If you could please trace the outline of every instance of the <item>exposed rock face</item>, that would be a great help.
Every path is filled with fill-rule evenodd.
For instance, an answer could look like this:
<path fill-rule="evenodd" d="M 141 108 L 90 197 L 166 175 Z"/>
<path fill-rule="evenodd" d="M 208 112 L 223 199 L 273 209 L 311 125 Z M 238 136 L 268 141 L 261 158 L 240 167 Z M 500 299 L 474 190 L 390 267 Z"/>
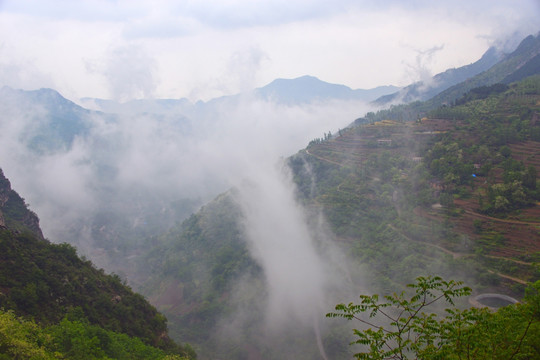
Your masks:
<path fill-rule="evenodd" d="M 12 190 L 10 182 L 4 175 L 2 170 L 0 168 L 0 227 L 8 228 L 14 231 L 19 232 L 24 230 L 29 231 L 36 235 L 40 239 L 44 239 L 42 231 L 39 225 L 39 219 L 35 213 L 29 210 L 23 200 L 18 193 Z"/>
<path fill-rule="evenodd" d="M 9 197 L 8 193 L 11 189 L 9 181 L 5 178 L 1 169 L 0 170 L 0 227 L 6 227 L 6 226 L 2 210 Z"/>

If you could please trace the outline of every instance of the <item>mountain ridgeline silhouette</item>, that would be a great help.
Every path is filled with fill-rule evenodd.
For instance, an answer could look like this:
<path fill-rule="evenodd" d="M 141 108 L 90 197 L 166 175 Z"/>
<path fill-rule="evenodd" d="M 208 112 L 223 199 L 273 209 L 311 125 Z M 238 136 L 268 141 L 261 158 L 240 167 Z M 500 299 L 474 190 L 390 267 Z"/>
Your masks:
<path fill-rule="evenodd" d="M 263 99 L 275 101 L 279 103 L 292 104 L 299 104 L 317 101 L 346 100 L 360 100 L 368 102 L 373 100 L 384 94 L 397 90 L 396 86 L 382 86 L 371 89 L 359 89 L 353 90 L 347 86 L 328 83 L 320 80 L 312 76 L 304 76 L 294 79 L 277 79 L 265 86 L 255 90 L 255 94 Z"/>
<path fill-rule="evenodd" d="M 416 83 L 400 90 L 389 85 L 363 91 L 328 83 L 311 76 L 277 80 L 250 92 L 194 103 L 186 99 L 142 99 L 124 103 L 99 99 L 81 99 L 81 107 L 49 89 L 26 91 L 2 88 L 0 100 L 0 165 L 41 216 L 45 237 L 65 244 L 55 245 L 44 239 L 36 219 L 20 196 L 12 194 L 8 180 L 0 177 L 0 224 L 4 254 L 1 305 L 41 321 L 56 322 L 68 313 L 81 313 L 92 323 L 145 339 L 146 343 L 168 348 L 164 317 L 123 284 L 122 277 L 168 317 L 171 338 L 195 344 L 201 358 L 276 359 L 350 358 L 348 326 L 322 319 L 337 302 L 354 301 L 359 293 L 399 292 L 418 275 L 437 274 L 465 281 L 476 291 L 505 293 L 519 299 L 526 283 L 537 280 L 538 244 L 529 240 L 539 222 L 537 179 L 540 132 L 539 36 L 529 36 L 509 55 L 490 48 L 478 62 L 436 75 L 430 83 Z M 97 265 L 121 275 L 109 277 L 78 256 L 72 245 Z M 406 102 L 380 110 L 381 103 Z M 22 272 L 12 264 L 28 264 Z"/>
<path fill-rule="evenodd" d="M 439 105 L 444 101 L 449 102 L 475 87 L 490 85 L 498 82 L 507 83 L 520 80 L 535 73 L 538 69 L 538 60 L 540 36 L 530 35 L 522 40 L 516 49 L 510 53 L 506 54 L 494 47 L 489 48 L 479 60 L 471 64 L 455 69 L 451 69 L 436 75 L 427 83 L 419 82 L 407 86 L 398 92 L 380 97 L 374 102 L 380 105 L 395 103 L 407 103 L 418 100 L 428 100 L 432 98 Z"/>

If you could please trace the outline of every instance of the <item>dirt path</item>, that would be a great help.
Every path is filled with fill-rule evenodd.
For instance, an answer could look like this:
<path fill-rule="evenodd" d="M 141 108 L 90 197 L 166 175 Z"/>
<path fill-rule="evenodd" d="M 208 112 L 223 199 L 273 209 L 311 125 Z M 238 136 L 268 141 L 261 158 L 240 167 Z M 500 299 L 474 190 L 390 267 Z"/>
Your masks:
<path fill-rule="evenodd" d="M 533 265 L 533 263 L 529 262 L 522 261 L 509 258 L 500 256 L 487 255 L 483 255 L 486 257 L 496 259 L 500 259 L 510 261 L 518 264 L 525 265 Z"/>
<path fill-rule="evenodd" d="M 488 220 L 499 221 L 497 222 L 516 224 L 529 225 L 533 225 L 540 226 L 540 223 L 536 223 L 526 222 L 514 220 L 508 220 L 490 217 L 485 215 L 480 214 L 470 210 L 467 210 L 462 207 L 460 208 L 465 210 L 464 211 L 470 215 L 477 216 Z M 532 266 L 535 263 L 518 260 L 511 258 L 502 256 L 488 255 L 483 255 L 486 257 L 496 259 L 500 259 L 510 261 L 517 264 Z M 416 207 L 413 211 L 415 215 L 437 221 L 439 220 L 439 217 L 430 214 Z"/>
<path fill-rule="evenodd" d="M 529 283 L 526 281 L 513 277 L 499 273 L 495 272 L 491 270 L 487 270 L 488 272 L 499 276 L 500 277 L 511 280 L 515 282 L 517 282 L 524 285 L 528 285 Z"/>
<path fill-rule="evenodd" d="M 423 241 L 411 239 L 411 238 L 403 234 L 391 224 L 387 224 L 387 226 L 408 240 L 412 242 L 420 243 L 421 244 L 435 248 L 447 254 L 451 255 L 455 259 L 462 257 L 468 256 L 472 256 L 473 254 L 458 253 L 454 252 L 435 244 L 428 243 Z"/>
<path fill-rule="evenodd" d="M 535 226 L 540 226 L 540 222 L 527 222 L 516 220 L 509 220 L 492 217 L 475 212 L 471 210 L 465 209 L 464 208 L 465 213 L 481 218 L 493 221 L 512 224 L 530 225 Z"/>
<path fill-rule="evenodd" d="M 387 226 L 408 240 L 414 242 L 420 243 L 437 249 L 447 254 L 452 255 L 454 259 L 460 258 L 461 257 L 474 256 L 474 254 L 457 253 L 444 248 L 438 245 L 432 244 L 425 242 L 417 240 L 412 239 L 398 231 L 392 224 L 387 224 Z M 523 280 L 496 272 L 488 269 L 487 271 L 500 277 L 517 282 L 521 284 L 527 285 L 529 283 Z M 515 262 L 520 264 L 531 265 L 533 264 L 517 260 L 496 256 L 491 256 L 487 255 L 486 257 L 494 258 L 498 259 L 502 259 Z"/>
<path fill-rule="evenodd" d="M 345 167 L 347 166 L 343 164 L 332 160 L 321 157 L 317 155 L 312 154 L 309 150 L 306 149 L 305 152 L 309 155 L 314 157 L 322 161 L 323 161 L 336 165 L 343 167 Z"/>
<path fill-rule="evenodd" d="M 418 240 L 415 240 L 403 234 L 391 224 L 387 224 L 387 226 L 411 242 L 419 243 L 439 250 L 451 256 L 455 259 L 466 257 L 474 256 L 474 254 L 458 253 L 447 249 L 439 245 L 433 244 Z M 480 218 L 492 221 L 513 224 L 540 226 L 540 222 L 527 222 L 516 220 L 510 220 L 497 218 L 481 214 L 468 209 L 462 209 L 468 214 Z M 485 257 L 505 260 L 523 265 L 533 265 L 533 263 L 522 261 L 500 256 L 485 255 Z M 304 151 L 309 155 L 326 162 L 343 167 L 348 165 L 335 161 L 313 154 L 307 149 Z M 517 282 L 521 284 L 529 284 L 526 281 L 506 275 L 489 270 L 487 271 L 503 278 Z M 346 192 L 341 189 L 342 183 L 337 186 L 337 191 L 342 192 Z"/>

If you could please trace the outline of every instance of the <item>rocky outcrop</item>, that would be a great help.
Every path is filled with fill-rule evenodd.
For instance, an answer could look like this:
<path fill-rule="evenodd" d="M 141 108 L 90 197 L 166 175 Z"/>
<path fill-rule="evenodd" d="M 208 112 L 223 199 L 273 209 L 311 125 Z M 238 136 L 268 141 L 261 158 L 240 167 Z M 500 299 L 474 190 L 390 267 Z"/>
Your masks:
<path fill-rule="evenodd" d="M 6 227 L 5 221 L 2 210 L 9 197 L 8 193 L 11 189 L 9 181 L 5 178 L 1 169 L 0 170 L 0 227 Z M 7 181 L 7 185 L 6 187 L 6 183 Z"/>
<path fill-rule="evenodd" d="M 15 232 L 29 231 L 40 239 L 44 239 L 42 231 L 39 225 L 39 218 L 35 213 L 28 209 L 23 198 L 20 197 L 18 193 L 13 190 L 9 181 L 4 175 L 2 170 L 0 168 L 0 227 L 7 228 Z"/>

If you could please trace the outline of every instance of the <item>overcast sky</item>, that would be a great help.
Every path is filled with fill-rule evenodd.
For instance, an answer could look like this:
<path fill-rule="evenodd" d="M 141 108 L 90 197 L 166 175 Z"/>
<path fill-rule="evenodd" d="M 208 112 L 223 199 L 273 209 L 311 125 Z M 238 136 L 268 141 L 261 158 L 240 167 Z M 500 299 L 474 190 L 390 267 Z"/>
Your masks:
<path fill-rule="evenodd" d="M 474 62 L 494 43 L 515 39 L 540 31 L 540 0 L 412 0 L 408 1 L 356 0 L 121 0 L 0 0 L 0 85 L 26 89 L 51 87 L 73 100 L 82 97 L 95 97 L 125 100 L 136 98 L 171 98 L 208 99 L 262 86 L 277 78 L 293 78 L 310 74 L 328 82 L 344 84 L 352 88 L 368 88 L 390 84 L 402 86 L 419 79 L 422 74 L 435 73 Z"/>

